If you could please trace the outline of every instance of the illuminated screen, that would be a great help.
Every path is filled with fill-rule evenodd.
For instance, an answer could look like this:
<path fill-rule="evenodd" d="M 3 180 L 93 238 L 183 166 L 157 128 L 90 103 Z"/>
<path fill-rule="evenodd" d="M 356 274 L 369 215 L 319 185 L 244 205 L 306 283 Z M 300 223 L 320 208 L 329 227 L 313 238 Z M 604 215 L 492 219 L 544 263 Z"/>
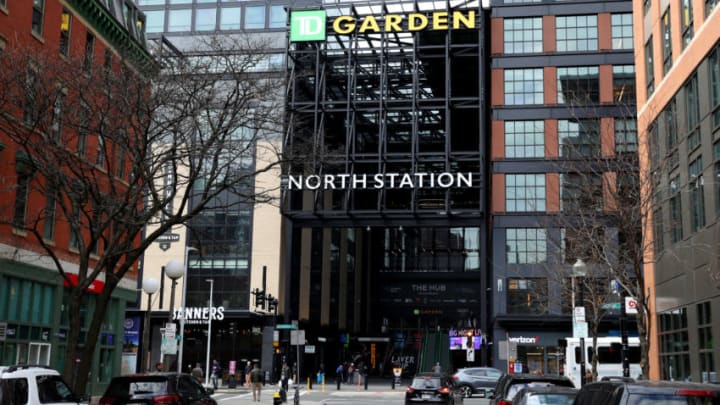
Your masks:
<path fill-rule="evenodd" d="M 450 337 L 450 350 L 467 350 L 467 342 L 468 336 L 460 336 L 458 337 Z M 481 336 L 473 336 L 472 339 L 474 349 L 479 350 L 481 346 Z"/>

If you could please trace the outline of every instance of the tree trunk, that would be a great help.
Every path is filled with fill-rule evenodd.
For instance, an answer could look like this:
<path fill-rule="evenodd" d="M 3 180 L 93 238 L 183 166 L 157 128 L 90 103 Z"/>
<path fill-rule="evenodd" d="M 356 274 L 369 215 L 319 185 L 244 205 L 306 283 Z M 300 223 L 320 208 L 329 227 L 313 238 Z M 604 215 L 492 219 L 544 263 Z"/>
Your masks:
<path fill-rule="evenodd" d="M 63 377 L 71 386 L 76 393 L 77 389 L 76 373 L 77 367 L 76 363 L 77 349 L 81 328 L 81 317 L 80 312 L 82 297 L 82 292 L 75 286 L 71 291 L 68 311 L 69 317 L 69 327 L 67 341 L 65 364 L 63 371 Z"/>

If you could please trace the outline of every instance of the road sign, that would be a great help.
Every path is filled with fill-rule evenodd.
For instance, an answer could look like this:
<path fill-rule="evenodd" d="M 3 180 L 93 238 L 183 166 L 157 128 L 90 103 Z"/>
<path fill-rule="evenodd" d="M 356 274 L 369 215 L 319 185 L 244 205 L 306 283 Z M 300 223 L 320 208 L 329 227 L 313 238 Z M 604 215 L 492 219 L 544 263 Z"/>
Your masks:
<path fill-rule="evenodd" d="M 575 322 L 585 322 L 585 309 L 583 306 L 579 306 L 574 308 L 574 318 L 573 318 Z"/>
<path fill-rule="evenodd" d="M 632 297 L 625 297 L 625 310 L 626 314 L 636 314 L 638 313 L 637 309 L 638 305 L 638 303 L 636 299 Z"/>
<path fill-rule="evenodd" d="M 166 323 L 164 330 L 164 337 L 168 339 L 175 339 L 176 335 L 176 325 L 173 323 Z"/>
<path fill-rule="evenodd" d="M 308 354 L 315 354 L 315 346 L 313 345 L 306 345 L 305 348 L 305 353 Z"/>
<path fill-rule="evenodd" d="M 573 322 L 573 337 L 576 338 L 587 338 L 588 336 L 588 324 L 585 322 Z"/>
<path fill-rule="evenodd" d="M 617 302 L 618 303 L 603 303 L 601 306 L 602 309 L 608 309 L 617 310 L 621 309 L 621 303 Z"/>
<path fill-rule="evenodd" d="M 305 343 L 305 331 L 303 330 L 292 330 L 291 333 L 291 345 L 304 345 Z"/>
<path fill-rule="evenodd" d="M 297 329 L 297 326 L 294 324 L 278 324 L 274 327 L 279 330 L 282 329 Z"/>

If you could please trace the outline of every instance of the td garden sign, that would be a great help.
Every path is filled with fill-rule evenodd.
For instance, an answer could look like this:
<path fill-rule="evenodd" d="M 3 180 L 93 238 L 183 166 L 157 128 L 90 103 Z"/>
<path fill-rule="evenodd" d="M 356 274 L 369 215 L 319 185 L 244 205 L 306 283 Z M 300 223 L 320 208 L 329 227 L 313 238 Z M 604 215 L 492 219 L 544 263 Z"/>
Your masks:
<path fill-rule="evenodd" d="M 423 13 L 395 14 L 387 14 L 380 17 L 369 15 L 365 16 L 360 20 L 353 16 L 343 15 L 335 17 L 332 22 L 332 29 L 336 34 L 349 35 L 355 32 L 361 33 L 402 32 L 414 32 L 426 30 L 476 29 L 476 13 L 473 9 L 463 11 L 435 11 L 428 15 Z M 327 16 L 325 10 L 303 10 L 291 12 L 290 25 L 290 42 L 317 41 L 322 41 L 326 39 Z"/>

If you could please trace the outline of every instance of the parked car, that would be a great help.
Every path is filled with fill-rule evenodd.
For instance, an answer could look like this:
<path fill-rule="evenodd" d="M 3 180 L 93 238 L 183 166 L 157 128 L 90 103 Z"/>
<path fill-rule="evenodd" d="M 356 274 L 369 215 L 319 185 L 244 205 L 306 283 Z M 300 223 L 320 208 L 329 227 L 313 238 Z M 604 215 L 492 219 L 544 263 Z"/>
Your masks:
<path fill-rule="evenodd" d="M 216 401 L 211 397 L 213 390 L 204 388 L 195 378 L 188 374 L 166 373 L 149 373 L 133 375 L 114 377 L 99 402 L 100 405 L 119 405 L 128 403 L 137 404 L 197 405 L 217 405 Z"/>
<path fill-rule="evenodd" d="M 531 383 L 529 386 L 518 391 L 512 402 L 513 405 L 572 405 L 578 391 L 577 389 L 573 388 L 556 386 L 545 383 Z M 533 384 L 541 384 L 541 386 L 533 386 Z"/>
<path fill-rule="evenodd" d="M 564 387 L 575 388 L 572 382 L 567 376 L 553 375 L 519 374 L 503 374 L 498 381 L 493 393 L 490 398 L 489 405 L 508 405 L 512 404 L 513 398 L 518 391 L 532 383 L 542 383 L 534 385 L 551 385 Z"/>
<path fill-rule="evenodd" d="M 405 405 L 412 405 L 418 403 L 425 403 L 429 402 L 447 405 L 459 405 L 463 404 L 463 397 L 462 393 L 454 383 L 451 377 L 447 374 L 435 373 L 419 373 L 413 378 L 412 382 L 406 391 L 405 400 Z"/>
<path fill-rule="evenodd" d="M 0 367 L 0 405 L 33 404 L 62 405 L 87 403 L 87 399 L 76 396 L 65 382 L 58 371 L 48 367 L 33 365 L 16 365 L 7 367 Z"/>
<path fill-rule="evenodd" d="M 502 376 L 503 372 L 495 368 L 483 367 L 470 367 L 458 369 L 456 373 L 452 375 L 454 382 L 462 392 L 465 398 L 469 398 L 476 393 L 485 398 L 493 390 L 498 380 Z"/>
<path fill-rule="evenodd" d="M 634 381 L 630 379 L 617 378 L 588 384 L 582 387 L 575 398 L 574 405 L 588 405 L 592 404 L 615 405 L 720 405 L 720 385 L 683 382 L 663 381 Z"/>

